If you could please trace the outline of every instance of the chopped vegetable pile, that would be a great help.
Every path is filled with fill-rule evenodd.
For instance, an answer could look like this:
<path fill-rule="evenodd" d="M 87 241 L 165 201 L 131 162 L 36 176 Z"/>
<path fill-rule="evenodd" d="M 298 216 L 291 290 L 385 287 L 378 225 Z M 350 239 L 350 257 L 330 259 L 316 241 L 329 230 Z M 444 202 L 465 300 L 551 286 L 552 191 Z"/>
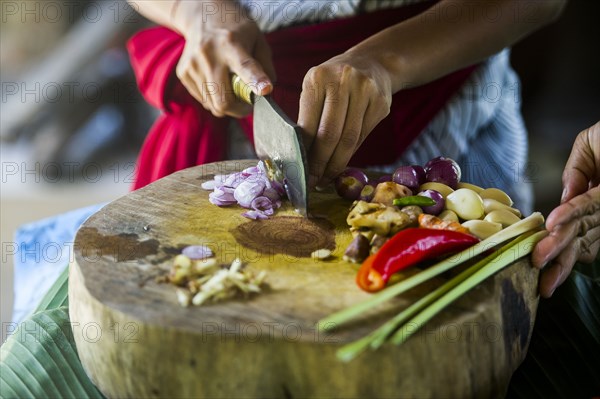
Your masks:
<path fill-rule="evenodd" d="M 370 183 L 366 174 L 359 169 L 349 168 L 336 179 L 336 191 L 340 196 L 354 201 L 347 218 L 354 239 L 345 251 L 344 259 L 354 263 L 364 263 L 357 276 L 357 283 L 362 289 L 371 292 L 383 289 L 390 276 L 386 274 L 379 276 L 381 270 L 366 270 L 373 262 L 366 258 L 386 247 L 386 257 L 391 256 L 387 241 L 394 237 L 396 252 L 401 253 L 404 247 L 410 247 L 411 237 L 397 234 L 407 229 L 420 236 L 414 228 L 426 228 L 432 238 L 442 233 L 433 234 L 431 230 L 447 230 L 467 235 L 472 245 L 521 220 L 521 213 L 512 206 L 513 202 L 507 194 L 496 188 L 486 189 L 461 181 L 461 169 L 455 161 L 449 158 L 437 157 L 426 163 L 424 167 L 417 165 L 398 167 L 392 175 L 380 177 L 375 183 Z M 443 240 L 438 240 L 437 249 L 432 250 L 440 257 L 448 256 L 462 248 L 450 246 Z M 419 262 L 418 257 L 412 257 L 415 261 L 402 267 L 414 266 Z M 406 237 L 400 244 L 398 237 Z M 421 243 L 421 250 L 427 246 Z"/>
<path fill-rule="evenodd" d="M 176 256 L 168 276 L 162 280 L 177 285 L 177 299 L 180 304 L 185 307 L 192 305 L 198 306 L 210 301 L 214 302 L 225 299 L 231 298 L 239 294 L 247 295 L 261 292 L 261 287 L 264 283 L 266 272 L 262 270 L 257 276 L 243 269 L 241 261 L 237 258 L 228 266 L 222 266 L 217 263 L 213 253 L 207 246 L 190 246 L 183 249 L 182 254 Z"/>
<path fill-rule="evenodd" d="M 450 158 L 438 157 L 431 160 L 423 167 L 416 165 L 399 167 L 392 175 L 384 176 L 372 183 L 360 169 L 348 168 L 336 181 L 336 191 L 340 196 L 354 201 L 346 219 L 354 238 L 344 253 L 344 260 L 362 264 L 357 273 L 356 282 L 361 289 L 375 294 L 365 301 L 340 311 L 320 321 L 319 329 L 329 329 L 361 316 L 370 309 L 428 280 L 486 252 L 486 256 L 478 260 L 460 273 L 392 318 L 370 334 L 339 349 L 337 353 L 339 359 L 349 361 L 368 348 L 377 350 L 386 340 L 400 345 L 421 326 L 459 297 L 493 274 L 531 252 L 536 243 L 548 233 L 540 228 L 544 220 L 541 214 L 535 213 L 524 219 L 507 194 L 496 188 L 486 189 L 461 181 L 461 170 L 457 163 Z M 391 275 L 403 269 L 434 259 L 439 262 L 386 288 Z M 500 246 L 511 239 L 510 243 Z"/>
<path fill-rule="evenodd" d="M 251 219 L 268 219 L 281 205 L 281 200 L 285 195 L 285 191 L 280 174 L 271 163 L 259 161 L 257 166 L 247 168 L 242 171 L 226 175 L 215 175 L 213 179 L 202 183 L 202 189 L 212 191 L 209 195 L 209 201 L 213 204 L 222 207 L 236 204 L 249 210 L 241 215 Z"/>

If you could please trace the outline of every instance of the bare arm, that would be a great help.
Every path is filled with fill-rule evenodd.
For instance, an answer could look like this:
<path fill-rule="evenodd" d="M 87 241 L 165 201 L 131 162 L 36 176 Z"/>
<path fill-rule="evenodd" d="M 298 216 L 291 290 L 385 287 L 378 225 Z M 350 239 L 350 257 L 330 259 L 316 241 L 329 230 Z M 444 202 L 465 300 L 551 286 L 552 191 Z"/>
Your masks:
<path fill-rule="evenodd" d="M 466 0 L 445 0 L 435 5 L 426 12 L 382 31 L 359 44 L 349 51 L 369 53 L 379 61 L 393 78 L 391 87 L 394 93 L 410 84 L 415 86 L 424 84 L 459 69 L 483 60 L 505 48 L 514 44 L 524 37 L 553 21 L 559 16 L 567 0 L 535 0 L 531 1 L 497 0 L 480 1 Z"/>

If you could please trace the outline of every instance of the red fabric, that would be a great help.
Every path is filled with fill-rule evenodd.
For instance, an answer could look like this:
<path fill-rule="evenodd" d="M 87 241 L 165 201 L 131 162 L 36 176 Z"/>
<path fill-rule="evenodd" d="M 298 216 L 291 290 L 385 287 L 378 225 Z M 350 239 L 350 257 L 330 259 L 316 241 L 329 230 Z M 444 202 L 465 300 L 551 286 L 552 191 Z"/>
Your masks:
<path fill-rule="evenodd" d="M 159 178 L 181 169 L 200 164 L 222 160 L 225 154 L 227 119 L 214 117 L 197 103 L 175 76 L 175 69 L 184 47 L 184 38 L 167 28 L 157 27 L 138 32 L 128 43 L 128 48 L 140 90 L 149 103 L 161 109 L 164 113 L 156 122 L 147 136 L 139 156 L 134 189 L 140 188 Z M 309 69 L 345 51 L 354 45 L 379 31 L 424 11 L 432 3 L 427 3 L 359 15 L 354 17 L 312 25 L 284 29 L 265 35 L 273 53 L 273 58 L 278 77 L 272 96 L 292 120 L 296 120 L 303 77 Z M 393 96 L 390 114 L 372 132 L 351 160 L 352 165 L 361 167 L 392 163 L 405 150 L 468 77 L 475 67 L 471 66 L 423 86 L 398 92 Z M 251 116 L 239 120 L 248 137 L 252 139 Z"/>
<path fill-rule="evenodd" d="M 140 90 L 148 102 L 164 112 L 154 124 L 147 136 L 138 157 L 135 179 L 133 189 L 140 188 L 160 178 L 179 170 L 192 166 L 222 160 L 225 153 L 225 134 L 228 124 L 227 119 L 215 118 L 198 103 L 187 91 L 175 76 L 175 69 L 185 43 L 182 37 L 174 32 L 165 28 L 151 28 L 138 33 L 127 43 L 132 64 Z"/>

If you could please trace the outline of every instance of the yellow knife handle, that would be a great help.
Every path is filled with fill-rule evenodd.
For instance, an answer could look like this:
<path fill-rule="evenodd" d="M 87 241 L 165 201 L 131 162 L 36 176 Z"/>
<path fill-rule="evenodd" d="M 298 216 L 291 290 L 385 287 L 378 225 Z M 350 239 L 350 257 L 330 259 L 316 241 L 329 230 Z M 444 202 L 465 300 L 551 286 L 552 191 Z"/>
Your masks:
<path fill-rule="evenodd" d="M 232 84 L 233 90 L 236 96 L 243 101 L 249 104 L 253 105 L 253 93 L 251 87 L 244 82 L 235 72 L 232 76 Z"/>

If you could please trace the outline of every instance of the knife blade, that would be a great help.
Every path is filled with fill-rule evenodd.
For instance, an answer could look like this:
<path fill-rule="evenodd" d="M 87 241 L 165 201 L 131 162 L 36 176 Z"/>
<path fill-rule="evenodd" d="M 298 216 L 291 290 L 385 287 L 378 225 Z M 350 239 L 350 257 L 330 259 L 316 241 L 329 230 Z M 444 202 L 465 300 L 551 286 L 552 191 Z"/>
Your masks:
<path fill-rule="evenodd" d="M 283 112 L 270 95 L 260 96 L 253 93 L 250 87 L 235 73 L 232 78 L 233 90 L 237 97 L 253 106 L 253 125 L 255 149 L 260 159 L 269 161 L 277 167 L 283 174 L 283 182 L 286 193 L 292 204 L 299 214 L 307 218 L 308 207 L 306 153 L 302 139 L 302 129 L 296 124 Z"/>

